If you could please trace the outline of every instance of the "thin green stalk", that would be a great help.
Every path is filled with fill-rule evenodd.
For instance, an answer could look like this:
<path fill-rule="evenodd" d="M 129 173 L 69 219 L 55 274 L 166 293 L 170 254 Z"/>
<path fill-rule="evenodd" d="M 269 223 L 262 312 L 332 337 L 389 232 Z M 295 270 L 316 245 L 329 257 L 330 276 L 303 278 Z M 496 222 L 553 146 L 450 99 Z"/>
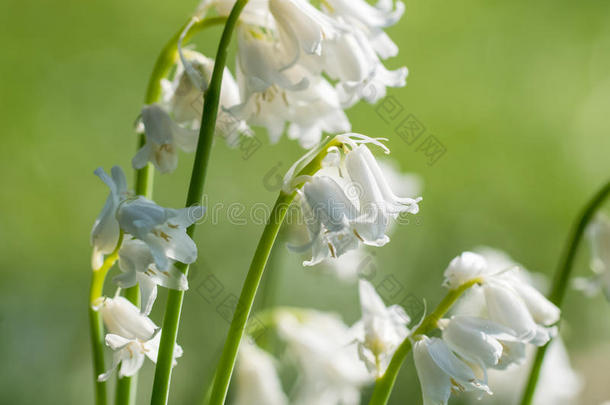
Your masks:
<path fill-rule="evenodd" d="M 271 212 L 269 220 L 260 239 L 242 288 L 236 309 L 233 316 L 220 360 L 216 370 L 209 402 L 208 405 L 224 405 L 231 377 L 235 364 L 240 343 L 245 331 L 247 320 L 252 308 L 257 291 L 273 245 L 290 204 L 296 195 L 296 191 L 289 193 L 281 191 Z M 303 178 L 314 174 L 321 168 L 322 162 L 329 148 L 341 146 L 341 141 L 336 138 L 329 140 L 308 153 L 318 153 L 297 173 L 293 174 L 295 179 Z"/>
<path fill-rule="evenodd" d="M 161 80 L 169 75 L 172 68 L 178 59 L 177 47 L 179 38 L 186 26 L 186 23 L 168 42 L 159 54 L 150 77 L 145 98 L 145 104 L 151 104 L 159 101 L 161 94 Z M 137 391 L 137 374 L 132 377 L 117 378 L 115 405 L 129 405 L 135 403 Z M 149 162 L 144 168 L 136 170 L 135 181 L 135 190 L 136 194 L 152 199 L 154 179 L 154 166 Z M 184 39 L 190 38 L 195 33 L 203 29 L 226 21 L 226 17 L 215 17 L 198 21 L 192 25 Z M 138 285 L 125 290 L 125 297 L 133 303 L 139 306 L 139 290 Z M 139 134 L 137 146 L 139 150 L 147 140 L 145 134 Z M 103 351 L 103 330 L 96 338 Z"/>
<path fill-rule="evenodd" d="M 98 376 L 106 371 L 105 367 L 104 352 L 104 345 L 99 343 L 104 341 L 104 335 L 102 318 L 99 312 L 94 310 L 92 306 L 88 305 L 89 322 L 92 348 L 93 362 L 93 376 L 94 380 L 95 402 L 96 405 L 107 405 L 107 385 L 105 381 L 98 381 Z"/>
<path fill-rule="evenodd" d="M 210 396 L 209 405 L 220 405 L 224 404 L 240 343 L 245 331 L 246 325 L 265 266 L 279 230 L 286 214 L 288 207 L 294 198 L 295 193 L 288 194 L 280 192 L 257 247 L 241 291 L 238 303 L 232 319 L 221 357 L 217 368 L 211 395 Z"/>
<path fill-rule="evenodd" d="M 437 327 L 437 322 L 445 315 L 464 292 L 473 286 L 482 282 L 482 279 L 474 279 L 454 289 L 449 291 L 434 311 L 427 316 L 416 330 L 402 342 L 395 352 L 383 376 L 377 379 L 375 386 L 369 405 L 383 405 L 387 404 L 400 369 L 404 360 L 412 348 L 411 337 L 428 333 Z"/>
<path fill-rule="evenodd" d="M 103 293 L 103 285 L 107 273 L 114 264 L 118 258 L 118 251 L 122 243 L 123 238 L 123 234 L 121 231 L 117 245 L 112 253 L 106 257 L 101 267 L 92 271 L 92 275 L 88 308 L 91 342 L 92 347 L 95 400 L 95 405 L 103 405 L 107 404 L 107 386 L 106 382 L 98 381 L 98 376 L 106 371 L 104 355 L 104 334 L 102 318 L 99 312 L 93 309 L 93 304 Z"/>
<path fill-rule="evenodd" d="M 204 186 L 218 112 L 221 86 L 224 69 L 226 65 L 229 44 L 240 13 L 247 3 L 247 0 L 237 0 L 226 22 L 220 41 L 214 64 L 214 68 L 210 84 L 204 95 L 204 104 L 197 148 L 186 202 L 186 206 L 189 207 L 200 204 L 203 194 Z M 173 359 L 183 299 L 185 291 L 169 290 L 164 319 L 151 399 L 151 405 L 166 405 L 168 400 Z M 179 262 L 176 266 L 186 275 L 188 271 L 188 266 Z M 192 237 L 195 229 L 195 223 L 187 229 L 187 233 Z"/>
<path fill-rule="evenodd" d="M 557 306 L 561 308 L 566 291 L 569 284 L 570 277 L 575 257 L 579 246 L 588 224 L 594 216 L 596 212 L 606 199 L 610 193 L 610 181 L 594 196 L 584 208 L 570 236 L 560 261 L 558 267 L 549 296 L 549 300 Z M 542 364 L 547 350 L 551 342 L 538 349 L 534 361 L 526 387 L 521 401 L 521 405 L 530 405 L 533 399 Z"/>

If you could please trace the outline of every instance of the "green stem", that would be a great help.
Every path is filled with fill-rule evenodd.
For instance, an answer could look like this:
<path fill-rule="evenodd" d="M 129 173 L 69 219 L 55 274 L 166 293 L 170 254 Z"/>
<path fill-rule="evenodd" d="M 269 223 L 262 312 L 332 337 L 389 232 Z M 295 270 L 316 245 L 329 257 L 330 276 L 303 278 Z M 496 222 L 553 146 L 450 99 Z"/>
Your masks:
<path fill-rule="evenodd" d="M 610 193 L 610 181 L 594 196 L 584 208 L 569 238 L 558 267 L 549 296 L 549 300 L 557 306 L 561 308 L 566 291 L 569 284 L 570 277 L 575 257 L 579 246 L 588 224 L 594 216 L 596 211 L 603 203 Z M 545 354 L 551 342 L 538 349 L 537 351 L 527 384 L 521 401 L 521 405 L 528 405 L 532 402 Z"/>
<path fill-rule="evenodd" d="M 122 243 L 123 238 L 123 234 L 121 231 L 117 245 L 112 253 L 106 257 L 101 267 L 92 271 L 92 277 L 90 287 L 90 293 L 88 307 L 89 321 L 93 360 L 95 403 L 97 405 L 103 405 L 107 404 L 107 386 L 105 381 L 98 381 L 98 376 L 106 371 L 104 355 L 104 332 L 102 319 L 100 313 L 93 309 L 93 304 L 103 293 L 103 285 L 107 273 L 114 264 L 118 258 L 118 251 Z"/>
<path fill-rule="evenodd" d="M 223 72 L 226 65 L 229 44 L 240 13 L 246 4 L 248 0 L 237 0 L 226 22 L 220 41 L 214 64 L 214 68 L 210 84 L 204 95 L 204 105 L 198 142 L 186 203 L 187 207 L 200 204 L 203 194 L 204 186 L 218 111 Z M 169 290 L 162 330 L 161 338 L 151 398 L 151 405 L 166 405 L 168 400 L 173 358 L 184 294 L 184 291 L 174 290 Z M 177 262 L 177 268 L 186 275 L 188 271 L 188 266 Z M 195 223 L 187 229 L 188 235 L 192 237 L 195 229 Z"/>
<path fill-rule="evenodd" d="M 402 342 L 395 352 L 383 376 L 377 379 L 375 387 L 368 405 L 383 405 L 387 404 L 400 369 L 404 360 L 412 348 L 412 343 L 410 339 L 414 336 L 425 334 L 429 332 L 437 327 L 437 323 L 450 309 L 453 305 L 464 292 L 473 286 L 482 282 L 482 279 L 474 279 L 454 289 L 449 291 L 433 312 L 428 315 L 414 332 Z"/>
<path fill-rule="evenodd" d="M 220 405 L 224 404 L 230 380 L 234 367 L 239 347 L 261 278 L 275 240 L 288 208 L 296 193 L 289 194 L 280 192 L 257 247 L 241 291 L 240 297 L 231 322 L 229 330 L 217 369 L 210 398 L 209 405 Z"/>
<path fill-rule="evenodd" d="M 178 39 L 188 23 L 188 21 L 167 43 L 159 54 L 148 82 L 145 100 L 145 104 L 151 104 L 157 102 L 161 96 L 161 80 L 167 77 L 178 58 L 177 49 Z M 95 396 L 97 405 L 103 405 L 107 404 L 106 382 L 97 382 L 97 376 L 105 371 L 104 350 L 104 336 L 103 323 L 98 312 L 94 311 L 89 304 L 89 312 L 94 369 Z M 145 167 L 136 171 L 135 182 L 135 193 L 151 199 L 153 192 L 154 168 L 149 162 Z M 131 404 L 135 402 L 135 376 L 131 378 L 127 377 L 117 380 L 117 390 L 115 399 L 117 404 Z M 184 40 L 188 40 L 197 32 L 214 25 L 222 24 L 226 21 L 226 17 L 215 17 L 201 20 L 192 25 Z M 101 273 L 94 274 L 91 285 L 91 296 L 100 296 L 106 273 L 104 272 L 102 277 Z M 136 304 L 139 299 L 139 291 L 137 285 L 126 291 L 125 296 Z M 146 140 L 145 134 L 140 134 L 138 138 L 137 147 L 141 148 Z M 99 295 L 96 295 L 95 291 L 99 291 Z"/>
<path fill-rule="evenodd" d="M 237 306 L 232 319 L 228 334 L 214 378 L 212 391 L 208 405 L 223 405 L 225 401 L 231 376 L 233 371 L 240 343 L 245 331 L 247 320 L 252 308 L 258 287 L 274 243 L 289 206 L 296 194 L 296 190 L 289 193 L 281 191 L 271 212 L 269 220 L 260 239 L 241 291 Z M 309 158 L 310 154 L 316 153 L 302 168 L 298 173 L 293 173 L 294 179 L 314 175 L 320 168 L 329 148 L 342 146 L 342 142 L 335 137 L 324 142 L 304 156 Z"/>
<path fill-rule="evenodd" d="M 93 360 L 93 372 L 95 396 L 95 405 L 107 405 L 107 385 L 105 381 L 98 381 L 98 376 L 106 371 L 105 367 L 104 352 L 104 337 L 103 324 L 101 314 L 93 309 L 91 305 L 88 305 L 89 320 Z"/>

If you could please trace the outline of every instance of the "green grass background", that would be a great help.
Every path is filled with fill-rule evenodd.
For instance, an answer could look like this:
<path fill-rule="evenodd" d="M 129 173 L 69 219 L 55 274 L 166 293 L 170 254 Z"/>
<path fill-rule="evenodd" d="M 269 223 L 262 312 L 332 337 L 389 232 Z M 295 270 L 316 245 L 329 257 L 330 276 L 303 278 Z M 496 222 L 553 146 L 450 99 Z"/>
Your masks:
<path fill-rule="evenodd" d="M 512 1 L 470 0 L 459 2 L 407 0 L 406 17 L 388 32 L 400 46 L 400 55 L 388 62 L 389 67 L 409 66 L 408 87 L 388 92 L 442 142 L 448 151 L 436 164 L 429 166 L 424 155 L 402 141 L 369 104 L 361 104 L 349 111 L 354 131 L 389 138 L 393 156 L 403 170 L 420 174 L 425 182 L 419 224 L 397 228 L 389 245 L 375 251 L 379 270 L 400 280 L 408 291 L 434 304 L 440 299 L 442 272 L 450 259 L 461 251 L 483 244 L 502 248 L 530 269 L 551 275 L 568 230 L 580 207 L 610 175 L 610 3 L 605 1 L 525 0 Z M 140 109 L 147 80 L 159 49 L 196 6 L 194 1 L 177 2 L 40 0 L 36 2 L 5 0 L 0 3 L 0 186 L 0 403 L 90 404 L 92 389 L 86 305 L 90 274 L 88 233 L 108 191 L 93 174 L 95 167 L 119 164 L 128 170 L 135 146 L 132 125 Z M 193 403 L 208 382 L 228 325 L 212 305 L 194 291 L 199 279 L 195 276 L 185 302 L 179 339 L 186 353 L 174 372 L 171 400 L 173 404 Z M 262 131 L 263 146 L 248 161 L 218 141 L 214 146 L 207 187 L 210 203 L 272 203 L 276 193 L 265 188 L 264 175 L 279 162 L 284 171 L 302 152 L 294 142 L 284 139 L 277 145 L 269 145 Z M 596 404 L 610 397 L 610 388 L 601 376 L 610 355 L 610 324 L 608 304 L 601 298 L 589 300 L 572 291 L 566 301 L 564 335 L 576 366 L 588 379 L 583 404 Z M 201 253 L 198 267 L 217 276 L 227 292 L 237 294 L 262 229 L 260 225 L 236 225 L 225 220 L 199 227 L 196 238 Z M 281 262 L 276 302 L 339 311 L 349 323 L 358 319 L 356 289 L 300 267 L 301 257 L 286 253 Z M 192 159 L 183 154 L 175 174 L 156 178 L 156 200 L 163 205 L 182 206 Z M 411 361 L 405 363 L 392 404 L 421 403 Z M 220 31 L 215 28 L 197 37 L 198 48 L 211 56 Z M 139 403 L 148 403 L 153 367 L 148 363 L 141 374 Z M 161 294 L 152 317 L 160 324 L 165 295 Z M 587 274 L 586 250 L 582 251 L 576 271 Z"/>

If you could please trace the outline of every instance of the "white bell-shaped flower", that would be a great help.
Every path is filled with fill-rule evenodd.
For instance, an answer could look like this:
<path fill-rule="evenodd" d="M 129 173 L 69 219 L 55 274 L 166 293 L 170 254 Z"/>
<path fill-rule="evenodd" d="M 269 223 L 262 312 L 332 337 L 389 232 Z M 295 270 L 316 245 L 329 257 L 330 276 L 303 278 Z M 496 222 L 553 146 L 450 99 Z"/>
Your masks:
<path fill-rule="evenodd" d="M 535 289 L 522 282 L 511 282 L 504 280 L 489 280 L 483 286 L 487 311 L 490 319 L 512 329 L 520 338 L 538 346 L 546 344 L 556 333 L 556 327 L 550 327 L 559 320 L 560 310 Z"/>
<path fill-rule="evenodd" d="M 111 253 L 115 248 L 119 240 L 120 230 L 119 224 L 116 218 L 116 211 L 123 200 L 128 197 L 127 184 L 125 176 L 122 170 L 119 166 L 114 166 L 111 170 L 111 177 L 101 168 L 97 168 L 94 173 L 109 187 L 110 191 L 102 210 L 96 219 L 92 229 L 90 239 L 94 249 L 92 263 L 94 269 L 101 266 L 102 258 L 103 254 Z"/>
<path fill-rule="evenodd" d="M 346 155 L 343 159 L 338 150 L 329 151 L 325 159 L 325 166 L 312 177 L 307 178 L 300 194 L 303 216 L 308 227 L 311 239 L 309 243 L 293 250 L 302 251 L 312 248 L 312 259 L 303 265 L 314 265 L 328 258 L 337 258 L 361 245 L 382 246 L 388 242 L 389 238 L 386 234 L 390 221 L 403 212 L 415 214 L 419 211 L 418 202 L 422 199 L 396 197 L 381 169 L 365 143 L 374 143 L 389 151 L 379 140 L 356 134 L 345 134 L 338 137 L 344 144 L 344 151 Z M 302 163 L 302 158 L 287 173 L 284 184 L 285 190 L 290 190 L 290 186 L 296 179 L 292 178 Z"/>
<path fill-rule="evenodd" d="M 180 59 L 172 82 L 164 81 L 164 102 L 168 107 L 174 121 L 188 128 L 198 129 L 201 124 L 204 102 L 204 92 L 210 83 L 214 67 L 214 60 L 198 52 L 180 47 L 179 53 Z M 226 140 L 229 146 L 235 146 L 242 136 L 252 136 L 251 132 L 245 122 L 236 118 L 226 110 L 241 103 L 241 99 L 239 87 L 229 69 L 225 67 L 222 79 L 218 114 L 216 124 L 216 135 Z"/>
<path fill-rule="evenodd" d="M 151 310 L 157 295 L 157 285 L 171 289 L 182 290 L 188 290 L 188 282 L 186 276 L 175 267 L 171 261 L 168 270 L 161 271 L 157 267 L 155 263 L 149 247 L 143 241 L 136 239 L 127 239 L 123 243 L 119 253 L 119 267 L 123 273 L 113 278 L 113 280 L 120 288 L 129 288 L 138 285 L 141 293 L 142 308 L 142 312 L 148 316 Z"/>
<path fill-rule="evenodd" d="M 373 376 L 366 369 L 363 362 L 359 359 L 355 345 L 351 344 L 354 338 L 349 328 L 335 315 L 312 311 L 298 314 L 299 318 L 287 313 L 278 317 L 278 324 L 280 336 L 286 342 L 289 353 L 295 357 L 298 363 L 300 376 L 292 404 L 297 405 L 356 405 L 360 403 L 360 389 L 366 384 L 373 381 Z"/>
<path fill-rule="evenodd" d="M 296 54 L 302 49 L 305 53 L 320 55 L 322 54 L 323 41 L 328 41 L 337 38 L 347 27 L 342 26 L 340 22 L 326 15 L 314 7 L 306 0 L 269 0 L 269 8 L 275 19 L 280 29 L 282 34 L 289 38 L 292 43 Z"/>
<path fill-rule="evenodd" d="M 105 325 L 109 333 L 116 334 L 128 339 L 134 339 L 147 340 L 151 338 L 157 330 L 157 326 L 132 303 L 122 296 L 117 296 L 113 298 L 103 297 L 97 300 L 94 304 L 94 309 L 100 312 Z"/>
<path fill-rule="evenodd" d="M 245 91 L 241 93 L 244 100 L 248 99 L 252 93 L 263 92 L 272 86 L 276 85 L 283 89 L 295 91 L 303 90 L 309 86 L 308 72 L 301 70 L 291 70 L 296 61 L 295 56 L 286 48 L 286 44 L 279 38 L 276 30 L 247 25 L 242 25 L 237 28 L 238 48 L 237 62 L 239 71 L 243 77 L 243 84 Z"/>
<path fill-rule="evenodd" d="M 239 349 L 239 353 L 236 366 L 236 391 L 233 405 L 288 405 L 288 399 L 282 388 L 281 382 L 276 369 L 276 359 L 250 341 L 243 341 Z"/>
<path fill-rule="evenodd" d="M 180 209 L 164 208 L 143 197 L 139 197 L 132 200 L 124 201 L 118 211 L 117 218 L 122 229 L 145 243 L 150 250 L 157 268 L 162 271 L 167 271 L 170 266 L 170 259 L 188 264 L 193 263 L 197 256 L 197 248 L 194 242 L 186 233 L 187 228 L 203 216 L 203 207 L 199 206 Z"/>
<path fill-rule="evenodd" d="M 446 405 L 452 392 L 456 393 L 470 391 L 491 394 L 486 382 L 477 378 L 472 368 L 456 356 L 442 339 L 423 336 L 414 343 L 413 352 L 414 360 L 422 391 L 424 405 Z"/>
<path fill-rule="evenodd" d="M 127 377 L 135 375 L 143 364 L 145 356 L 156 363 L 158 353 L 161 331 L 149 318 L 141 313 L 139 309 L 124 297 L 117 296 L 113 298 L 100 298 L 95 304 L 94 309 L 100 312 L 108 333 L 105 338 L 106 345 L 114 351 L 113 364 L 109 370 L 98 376 L 98 381 L 106 381 L 120 364 L 119 377 Z M 182 348 L 177 344 L 174 350 L 174 360 L 182 355 Z"/>
<path fill-rule="evenodd" d="M 151 104 L 143 107 L 141 112 L 142 116 L 142 121 L 146 135 L 146 141 L 144 145 L 136 154 L 132 160 L 132 164 L 135 169 L 142 169 L 150 160 L 160 172 L 165 173 L 174 171 L 177 166 L 178 156 L 178 149 L 188 152 L 194 152 L 196 148 L 198 137 L 198 130 L 183 127 L 174 122 L 168 112 L 159 104 Z"/>
<path fill-rule="evenodd" d="M 365 214 L 369 211 L 376 214 L 379 210 L 383 216 L 390 217 L 394 217 L 403 212 L 415 214 L 419 211 L 418 202 L 421 201 L 421 197 L 416 199 L 396 196 L 388 183 L 383 172 L 369 149 L 366 145 L 360 144 L 347 154 L 345 161 L 345 166 L 353 186 L 359 192 L 360 212 Z"/>
<path fill-rule="evenodd" d="M 482 256 L 476 253 L 465 251 L 451 261 L 444 273 L 444 286 L 450 289 L 455 289 L 468 282 L 477 278 L 482 277 L 489 273 L 489 268 L 486 259 Z"/>
<path fill-rule="evenodd" d="M 357 54 L 360 65 L 358 70 L 362 72 L 361 77 L 356 80 L 350 79 L 346 76 L 337 84 L 337 88 L 341 102 L 344 108 L 350 107 L 360 100 L 363 99 L 369 103 L 375 103 L 386 96 L 386 87 L 405 87 L 408 70 L 405 66 L 394 70 L 388 70 L 381 61 L 374 46 L 363 31 L 354 29 L 351 34 L 352 39 L 348 43 L 343 52 L 346 53 Z M 393 51 L 387 49 L 387 44 L 382 51 L 388 53 Z"/>
<path fill-rule="evenodd" d="M 495 368 L 502 369 L 513 363 L 520 364 L 525 358 L 525 342 L 519 338 L 513 330 L 490 320 L 475 317 L 458 315 L 439 321 L 439 325 L 442 330 L 442 338 L 453 351 L 468 362 L 478 365 L 484 370 L 488 368 Z"/>
<path fill-rule="evenodd" d="M 340 104 L 336 90 L 324 78 L 311 77 L 309 86 L 305 89 L 296 91 L 285 89 L 277 85 L 273 85 L 260 92 L 252 92 L 244 103 L 229 110 L 236 118 L 246 120 L 251 126 L 262 126 L 266 128 L 272 143 L 278 142 L 288 123 L 288 138 L 297 140 L 303 148 L 311 148 L 321 140 L 323 133 L 339 133 L 351 130 L 351 125 Z M 289 77 L 303 76 L 297 72 L 304 70 L 299 66 L 295 66 L 284 73 Z M 243 83 L 245 79 L 239 68 L 237 72 L 239 82 Z M 244 88 L 243 93 L 247 94 L 248 90 Z"/>
<path fill-rule="evenodd" d="M 369 370 L 379 376 L 383 375 L 396 349 L 408 335 L 409 331 L 406 325 L 411 321 L 401 306 L 395 305 L 387 307 L 370 282 L 360 279 L 359 286 L 360 303 L 362 314 L 361 320 L 353 327 L 357 334 L 359 354 Z"/>
<path fill-rule="evenodd" d="M 311 240 L 308 244 L 298 247 L 291 247 L 292 250 L 301 251 L 312 249 L 312 260 L 302 263 L 307 266 L 314 265 L 329 257 L 341 257 L 345 252 L 357 248 L 359 244 L 359 237 L 352 225 L 351 221 L 355 220 L 358 214 L 355 207 L 334 179 L 324 176 L 316 176 L 305 184 L 301 193 L 301 205 L 304 219 L 309 231 Z"/>

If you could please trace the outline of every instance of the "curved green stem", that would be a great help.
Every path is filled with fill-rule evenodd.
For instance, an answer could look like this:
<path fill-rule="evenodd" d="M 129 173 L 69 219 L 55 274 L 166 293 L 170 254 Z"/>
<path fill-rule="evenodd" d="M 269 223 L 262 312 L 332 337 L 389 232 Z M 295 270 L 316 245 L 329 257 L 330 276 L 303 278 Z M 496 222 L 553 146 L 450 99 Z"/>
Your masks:
<path fill-rule="evenodd" d="M 226 64 L 229 44 L 240 13 L 246 4 L 248 0 L 237 0 L 226 22 L 220 41 L 215 60 L 213 72 L 209 86 L 204 95 L 204 105 L 199 136 L 186 203 L 187 207 L 200 204 L 202 197 L 218 111 L 223 73 Z M 175 347 L 184 293 L 184 291 L 174 290 L 169 290 L 163 324 L 160 344 L 153 385 L 151 400 L 152 405 L 167 405 L 173 360 L 173 355 Z M 188 271 L 188 266 L 177 262 L 177 268 L 186 275 Z M 187 229 L 188 235 L 192 237 L 195 229 L 195 223 Z"/>
<path fill-rule="evenodd" d="M 464 292 L 473 286 L 482 282 L 482 279 L 474 279 L 452 290 L 449 291 L 434 311 L 427 316 L 416 330 L 402 342 L 395 352 L 383 376 L 377 379 L 375 386 L 369 405 L 383 405 L 387 404 L 393 388 L 396 378 L 404 360 L 412 348 L 412 343 L 410 339 L 414 336 L 421 335 L 429 332 L 437 327 L 437 323 L 450 309 L 453 305 Z"/>
<path fill-rule="evenodd" d="M 253 305 L 255 296 L 269 256 L 279 230 L 286 214 L 288 208 L 296 193 L 289 194 L 280 192 L 257 247 L 247 275 L 242 288 L 238 303 L 235 310 L 217 369 L 210 398 L 209 405 L 220 405 L 224 404 L 230 380 L 232 374 L 240 343 L 245 331 L 247 321 Z"/>
<path fill-rule="evenodd" d="M 296 194 L 296 190 L 290 193 L 281 191 L 276 201 L 258 244 L 247 275 L 242 288 L 236 309 L 233 316 L 220 360 L 216 370 L 209 402 L 208 405 L 224 405 L 231 377 L 235 364 L 241 340 L 244 335 L 248 317 L 251 311 L 258 288 L 272 248 L 287 211 Z M 295 179 L 313 175 L 321 168 L 322 162 L 329 148 L 341 145 L 341 141 L 335 138 L 320 144 L 315 150 L 311 150 L 307 155 L 317 152 L 309 161 L 304 161 L 302 169 L 294 175 Z"/>
<path fill-rule="evenodd" d="M 549 300 L 557 306 L 561 308 L 566 291 L 569 284 L 570 277 L 575 257 L 580 243 L 585 232 L 587 226 L 598 209 L 610 194 L 610 181 L 594 196 L 584 208 L 569 238 L 558 267 L 549 296 Z M 549 346 L 550 342 L 537 350 L 537 351 L 527 384 L 521 401 L 521 405 L 528 405 L 532 402 L 544 357 Z"/>

